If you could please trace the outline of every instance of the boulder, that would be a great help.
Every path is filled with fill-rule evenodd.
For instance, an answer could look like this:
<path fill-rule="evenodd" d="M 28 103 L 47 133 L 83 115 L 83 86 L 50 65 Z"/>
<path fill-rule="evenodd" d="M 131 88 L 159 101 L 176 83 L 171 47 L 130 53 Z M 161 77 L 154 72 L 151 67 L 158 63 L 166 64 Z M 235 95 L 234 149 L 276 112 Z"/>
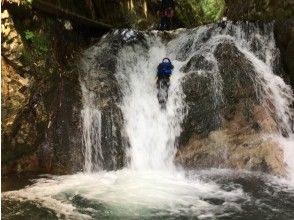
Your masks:
<path fill-rule="evenodd" d="M 258 87 L 256 81 L 258 76 L 252 64 L 238 48 L 234 44 L 232 41 L 228 40 L 216 45 L 213 53 L 217 63 L 218 70 L 214 70 L 211 60 L 206 59 L 204 55 L 196 55 L 191 58 L 182 70 L 186 73 L 183 89 L 185 94 L 185 100 L 189 110 L 187 115 L 182 124 L 183 131 L 180 137 L 180 148 L 176 157 L 176 162 L 187 168 L 199 169 L 215 167 L 221 168 L 244 169 L 272 173 L 278 175 L 286 175 L 285 166 L 283 159 L 283 152 L 279 144 L 272 138 L 268 137 L 268 134 L 274 134 L 278 133 L 278 127 L 275 116 L 268 108 L 271 104 L 270 100 L 261 100 L 258 95 Z M 216 86 L 215 81 L 216 80 L 221 83 Z"/>
<path fill-rule="evenodd" d="M 198 138 L 191 138 L 185 149 L 178 152 L 176 159 L 177 164 L 182 164 L 185 168 L 196 169 L 223 168 L 227 168 L 241 170 L 246 170 L 259 171 L 282 176 L 286 175 L 286 171 L 283 156 L 283 152 L 278 143 L 270 138 L 263 138 L 253 133 L 251 134 L 235 134 L 230 130 L 222 130 L 224 129 L 211 132 L 207 138 L 200 139 Z"/>

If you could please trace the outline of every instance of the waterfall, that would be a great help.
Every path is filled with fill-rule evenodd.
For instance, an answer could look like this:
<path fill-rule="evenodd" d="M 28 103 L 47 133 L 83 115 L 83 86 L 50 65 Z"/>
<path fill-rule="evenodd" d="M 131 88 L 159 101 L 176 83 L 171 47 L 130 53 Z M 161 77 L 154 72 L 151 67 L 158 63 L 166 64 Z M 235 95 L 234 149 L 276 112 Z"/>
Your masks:
<path fill-rule="evenodd" d="M 179 30 L 169 33 L 169 40 L 163 39 L 167 37 L 157 32 L 138 32 L 130 30 L 115 31 L 103 37 L 99 43 L 87 50 L 87 57 L 84 61 L 85 66 L 82 89 L 84 100 L 83 116 L 85 170 L 90 171 L 103 169 L 104 158 L 103 147 L 107 142 L 101 140 L 103 127 L 101 123 L 101 105 L 107 101 L 102 100 L 105 95 L 103 88 L 107 84 L 118 92 L 106 94 L 112 98 L 112 105 L 116 106 L 121 112 L 122 125 L 120 129 L 120 138 L 116 135 L 115 139 L 122 139 L 121 143 L 126 152 L 125 165 L 134 170 L 174 170 L 174 157 L 177 151 L 178 141 L 181 134 L 183 121 L 191 109 L 199 107 L 185 104 L 186 96 L 182 87 L 183 82 L 187 82 L 192 76 L 196 75 L 207 78 L 210 82 L 210 89 L 213 113 L 209 118 L 212 129 L 220 128 L 222 123 L 221 109 L 227 104 L 223 93 L 224 80 L 219 68 L 221 62 L 216 55 L 217 48 L 223 44 L 233 45 L 248 61 L 253 68 L 254 74 L 245 73 L 252 82 L 258 102 L 266 107 L 264 113 L 270 116 L 274 115 L 279 130 L 278 133 L 262 133 L 266 137 L 272 137 L 285 146 L 285 162 L 292 168 L 288 155 L 292 149 L 287 143 L 293 135 L 292 124 L 293 113 L 290 106 L 293 101 L 293 94 L 290 86 L 286 84 L 282 78 L 274 73 L 279 69 L 279 52 L 276 46 L 273 31 L 273 24 L 256 25 L 251 23 L 243 23 L 235 24 L 228 22 L 227 26 L 223 29 L 214 25 L 203 26 L 192 30 Z M 156 76 L 156 67 L 165 56 L 171 58 L 175 67 L 174 73 L 171 78 L 171 85 L 166 110 L 161 109 L 157 99 Z M 99 92 L 95 84 L 101 84 Z M 287 142 L 283 136 L 288 136 Z M 226 159 L 227 152 L 223 152 Z M 110 120 L 118 120 L 116 117 Z M 112 156 L 113 161 L 117 160 Z M 107 81 L 111 78 L 111 82 Z"/>
<path fill-rule="evenodd" d="M 79 66 L 81 70 L 80 81 L 83 105 L 81 109 L 84 164 L 84 172 L 71 175 L 51 176 L 43 176 L 32 185 L 23 189 L 4 193 L 3 198 L 6 210 L 12 217 L 21 218 L 23 209 L 32 210 L 34 215 L 65 219 L 186 219 L 238 219 L 243 218 L 258 219 L 275 218 L 279 216 L 293 217 L 294 146 L 293 129 L 293 92 L 280 76 L 279 51 L 275 44 L 272 24 L 233 23 L 229 22 L 224 29 L 213 24 L 189 30 L 183 29 L 165 33 L 128 30 L 116 30 L 106 35 L 82 54 Z M 174 160 L 182 143 L 192 137 L 199 141 L 206 141 L 200 150 L 206 150 L 211 142 L 217 142 L 213 149 L 225 164 L 230 162 L 228 143 L 233 136 L 246 136 L 242 127 L 248 127 L 250 139 L 246 140 L 246 146 L 234 141 L 234 149 L 239 147 L 249 151 L 261 145 L 248 146 L 256 138 L 259 144 L 270 138 L 279 143 L 284 152 L 284 159 L 287 166 L 288 178 L 282 181 L 260 173 L 244 171 L 234 171 L 226 169 L 192 170 L 180 169 Z M 253 129 L 248 121 L 228 131 L 235 134 L 218 137 L 214 132 L 224 131 L 232 118 L 226 119 L 223 114 L 224 110 L 230 103 L 231 95 L 238 103 L 243 101 L 242 95 L 249 99 L 248 111 L 257 106 L 262 109 L 261 114 L 266 115 L 264 125 L 265 129 Z M 162 109 L 157 99 L 156 76 L 156 68 L 164 57 L 170 57 L 175 67 L 171 80 L 166 108 Z M 191 155 L 198 146 L 198 142 L 190 150 Z M 236 58 L 228 61 L 227 54 Z M 240 88 L 244 90 L 241 94 L 236 94 Z M 205 155 L 204 160 L 210 160 L 209 155 Z M 240 133 L 233 133 L 240 128 Z"/>
<path fill-rule="evenodd" d="M 119 84 L 123 93 L 123 99 L 121 104 L 121 108 L 124 116 L 126 132 L 129 138 L 130 146 L 128 153 L 130 160 L 130 168 L 137 170 L 156 170 L 173 169 L 173 161 L 176 150 L 175 142 L 181 131 L 181 123 L 183 116 L 183 95 L 180 82 L 183 75 L 179 69 L 179 65 L 175 60 L 174 65 L 175 65 L 174 74 L 171 78 L 171 85 L 166 110 L 161 109 L 157 98 L 156 77 L 157 64 L 164 58 L 171 56 L 167 52 L 165 47 L 158 36 L 152 36 L 148 38 L 147 44 L 151 47 L 148 49 L 144 48 L 144 45 L 127 46 L 123 48 L 118 55 L 118 62 L 116 71 Z"/>

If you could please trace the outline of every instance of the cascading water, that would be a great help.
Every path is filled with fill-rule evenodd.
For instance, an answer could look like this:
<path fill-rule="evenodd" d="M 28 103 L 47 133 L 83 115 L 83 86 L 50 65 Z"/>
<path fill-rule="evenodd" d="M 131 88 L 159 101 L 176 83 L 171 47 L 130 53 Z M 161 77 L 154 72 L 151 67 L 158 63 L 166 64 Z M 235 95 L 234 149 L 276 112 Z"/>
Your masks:
<path fill-rule="evenodd" d="M 83 121 L 83 128 L 84 158 L 85 162 L 84 163 L 84 171 L 89 172 L 101 170 L 104 159 L 102 154 L 101 141 L 101 111 L 94 106 L 94 101 L 96 97 L 94 93 L 85 89 L 85 85 L 81 84 L 83 96 L 83 109 L 81 114 Z"/>
<path fill-rule="evenodd" d="M 284 144 L 285 161 L 289 168 L 290 176 L 294 174 L 294 168 L 290 156 L 294 150 L 292 138 L 291 118 L 293 114 L 290 107 L 293 97 L 291 89 L 280 77 L 274 74 L 274 58 L 278 52 L 275 46 L 273 32 L 271 24 L 260 27 L 250 24 L 228 24 L 226 28 L 222 29 L 214 25 L 203 26 L 192 30 L 179 30 L 169 34 L 170 40 L 157 32 L 116 31 L 103 37 L 100 42 L 86 51 L 87 56 L 83 61 L 83 74 L 80 79 L 83 97 L 83 107 L 82 111 L 83 125 L 84 155 L 85 160 L 84 173 L 65 176 L 50 176 L 37 180 L 33 186 L 17 191 L 7 192 L 4 198 L 15 200 L 33 201 L 49 210 L 47 215 L 54 213 L 58 218 L 74 219 L 103 218 L 171 218 L 194 217 L 200 219 L 240 219 L 244 217 L 253 218 L 274 218 L 286 212 L 293 216 L 293 203 L 285 201 L 272 191 L 286 192 L 284 188 L 271 184 L 272 178 L 254 173 L 238 172 L 219 170 L 186 172 L 175 167 L 174 160 L 178 139 L 181 134 L 183 121 L 191 109 L 185 101 L 183 82 L 191 80 L 190 75 L 197 74 L 209 79 L 213 105 L 213 120 L 206 123 L 222 124 L 220 113 L 222 106 L 226 104 L 223 91 L 225 84 L 219 69 L 219 61 L 214 53 L 219 44 L 230 43 L 236 47 L 254 67 L 255 74 L 251 76 L 260 103 L 268 103 L 266 114 L 274 114 L 279 127 L 279 132 L 272 134 L 259 134 L 272 136 Z M 110 120 L 122 119 L 120 138 L 126 150 L 125 168 L 117 171 L 101 171 L 105 162 L 113 159 L 111 152 L 108 156 L 105 146 L 108 140 L 102 134 L 104 129 L 102 120 L 105 109 L 118 107 L 122 113 Z M 156 66 L 165 57 L 171 58 L 175 67 L 171 80 L 166 110 L 161 109 L 157 99 L 156 78 Z M 287 197 L 292 200 L 293 186 L 286 186 Z M 194 57 L 203 56 L 204 61 L 192 63 Z M 114 134 L 116 129 L 109 134 Z"/>
<path fill-rule="evenodd" d="M 183 75 L 179 70 L 179 64 L 175 62 L 175 73 L 171 78 L 171 86 L 166 111 L 161 110 L 157 99 L 156 76 L 156 69 L 159 61 L 168 56 L 165 46 L 161 42 L 160 37 L 153 36 L 148 39 L 150 47 L 149 51 L 144 50 L 143 45 L 128 46 L 122 49 L 118 55 L 117 76 L 119 82 L 123 93 L 123 98 L 121 106 L 125 121 L 125 126 L 128 137 L 129 137 L 130 147 L 128 154 L 131 162 L 130 168 L 136 170 L 166 170 L 173 169 L 173 161 L 176 151 L 175 144 L 176 138 L 180 135 L 181 129 L 181 123 L 184 111 L 183 98 L 180 82 Z"/>

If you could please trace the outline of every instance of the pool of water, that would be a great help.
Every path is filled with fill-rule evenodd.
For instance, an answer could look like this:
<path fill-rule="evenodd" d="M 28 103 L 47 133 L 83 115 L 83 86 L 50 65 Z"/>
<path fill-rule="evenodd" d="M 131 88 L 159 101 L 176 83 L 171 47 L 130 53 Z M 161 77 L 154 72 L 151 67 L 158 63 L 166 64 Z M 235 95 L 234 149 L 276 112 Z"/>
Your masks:
<path fill-rule="evenodd" d="M 249 219 L 294 219 L 294 187 L 286 181 L 262 174 L 249 172 L 238 172 L 227 170 L 209 170 L 167 173 L 163 172 L 136 172 L 125 169 L 113 172 L 103 172 L 92 174 L 80 174 L 61 176 L 42 175 L 38 176 L 16 176 L 2 179 L 2 213 L 3 219 Z"/>

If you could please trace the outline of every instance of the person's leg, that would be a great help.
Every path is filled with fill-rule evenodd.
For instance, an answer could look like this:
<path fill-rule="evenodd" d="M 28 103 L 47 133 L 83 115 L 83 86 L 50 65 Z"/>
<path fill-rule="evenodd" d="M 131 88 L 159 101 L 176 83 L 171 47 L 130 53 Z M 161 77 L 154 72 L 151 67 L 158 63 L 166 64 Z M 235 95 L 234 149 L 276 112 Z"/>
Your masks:
<path fill-rule="evenodd" d="M 157 76 L 157 80 L 156 85 L 157 83 L 157 89 L 160 89 L 161 79 L 162 81 L 162 75 L 158 74 Z"/>
<path fill-rule="evenodd" d="M 171 30 L 171 17 L 166 17 L 166 30 Z"/>
<path fill-rule="evenodd" d="M 168 22 L 169 18 L 166 16 L 163 17 L 164 21 L 164 26 L 163 30 L 168 30 Z"/>
<path fill-rule="evenodd" d="M 165 97 L 165 87 L 166 89 L 165 82 L 165 76 L 163 75 L 158 75 L 157 78 L 157 87 L 158 91 L 157 96 L 158 100 L 161 105 L 165 103 L 166 102 Z"/>
<path fill-rule="evenodd" d="M 165 80 L 166 82 L 166 86 L 165 84 L 166 88 L 166 101 L 168 98 L 168 93 L 170 85 L 170 75 L 168 75 Z"/>
<path fill-rule="evenodd" d="M 160 30 L 165 30 L 165 18 L 163 15 L 161 18 Z"/>
<path fill-rule="evenodd" d="M 170 76 L 172 75 L 168 75 L 167 78 L 167 85 L 169 89 L 170 86 Z"/>
<path fill-rule="evenodd" d="M 162 103 L 166 103 L 168 94 L 168 88 L 169 86 L 168 77 L 164 75 L 164 76 L 161 77 L 159 86 L 158 93 L 159 102 Z"/>

